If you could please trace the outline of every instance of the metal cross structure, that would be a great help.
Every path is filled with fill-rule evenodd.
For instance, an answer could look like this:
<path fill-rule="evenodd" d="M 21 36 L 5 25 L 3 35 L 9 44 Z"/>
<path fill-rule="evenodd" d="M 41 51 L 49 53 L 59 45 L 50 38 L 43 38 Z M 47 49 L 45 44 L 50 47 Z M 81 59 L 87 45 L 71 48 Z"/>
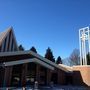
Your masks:
<path fill-rule="evenodd" d="M 88 52 L 89 54 L 90 51 L 90 32 L 89 27 L 87 27 L 79 29 L 79 38 L 80 52 L 80 64 L 83 65 L 87 65 L 87 56 L 86 58 Z"/>

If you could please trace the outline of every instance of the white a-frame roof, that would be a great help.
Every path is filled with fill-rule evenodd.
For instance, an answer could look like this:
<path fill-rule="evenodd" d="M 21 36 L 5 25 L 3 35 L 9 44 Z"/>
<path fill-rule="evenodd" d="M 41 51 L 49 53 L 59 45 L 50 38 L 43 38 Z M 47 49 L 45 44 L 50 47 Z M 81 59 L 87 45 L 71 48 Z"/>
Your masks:
<path fill-rule="evenodd" d="M 0 52 L 14 51 L 16 50 L 17 52 L 18 48 L 17 41 L 16 40 L 13 29 L 11 26 L 10 28 L 9 28 L 5 31 L 0 33 Z"/>

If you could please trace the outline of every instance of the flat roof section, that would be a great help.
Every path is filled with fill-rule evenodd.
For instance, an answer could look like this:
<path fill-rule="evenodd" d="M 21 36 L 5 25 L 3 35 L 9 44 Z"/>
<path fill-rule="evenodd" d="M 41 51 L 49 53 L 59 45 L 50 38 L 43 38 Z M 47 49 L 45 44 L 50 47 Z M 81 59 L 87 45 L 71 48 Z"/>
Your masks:
<path fill-rule="evenodd" d="M 42 66 L 43 66 L 49 69 L 54 70 L 54 67 L 51 66 L 38 59 L 34 58 L 30 59 L 26 59 L 14 61 L 5 62 L 4 65 L 7 66 L 11 66 L 21 64 L 33 62 L 41 65 Z"/>
<path fill-rule="evenodd" d="M 49 65 L 50 66 L 55 67 L 53 68 L 57 68 L 61 70 L 67 72 L 71 72 L 69 70 L 64 68 L 65 67 L 60 66 L 49 60 L 38 54 L 33 52 L 34 51 L 15 51 L 13 52 L 0 52 L 0 62 L 6 62 L 11 61 L 15 60 L 13 61 L 21 60 L 25 59 L 36 58 L 45 63 Z"/>

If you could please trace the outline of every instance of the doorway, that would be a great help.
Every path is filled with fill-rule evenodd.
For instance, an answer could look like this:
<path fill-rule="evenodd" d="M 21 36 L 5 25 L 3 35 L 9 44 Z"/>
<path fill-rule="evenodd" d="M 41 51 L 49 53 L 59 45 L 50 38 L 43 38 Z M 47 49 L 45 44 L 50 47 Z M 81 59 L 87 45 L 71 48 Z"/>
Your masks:
<path fill-rule="evenodd" d="M 53 82 L 53 84 L 57 84 L 58 78 L 58 74 L 56 73 L 52 73 L 51 78 L 51 82 Z"/>

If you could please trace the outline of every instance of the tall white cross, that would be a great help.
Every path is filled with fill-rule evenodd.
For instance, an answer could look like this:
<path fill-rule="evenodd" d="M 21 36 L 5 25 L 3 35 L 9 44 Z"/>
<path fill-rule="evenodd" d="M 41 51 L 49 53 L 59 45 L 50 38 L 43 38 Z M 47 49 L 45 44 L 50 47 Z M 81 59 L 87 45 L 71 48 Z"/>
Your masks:
<path fill-rule="evenodd" d="M 86 57 L 88 52 L 90 52 L 90 32 L 89 27 L 87 27 L 79 29 L 79 38 L 80 52 L 80 64 L 83 65 L 87 65 L 87 57 Z"/>

